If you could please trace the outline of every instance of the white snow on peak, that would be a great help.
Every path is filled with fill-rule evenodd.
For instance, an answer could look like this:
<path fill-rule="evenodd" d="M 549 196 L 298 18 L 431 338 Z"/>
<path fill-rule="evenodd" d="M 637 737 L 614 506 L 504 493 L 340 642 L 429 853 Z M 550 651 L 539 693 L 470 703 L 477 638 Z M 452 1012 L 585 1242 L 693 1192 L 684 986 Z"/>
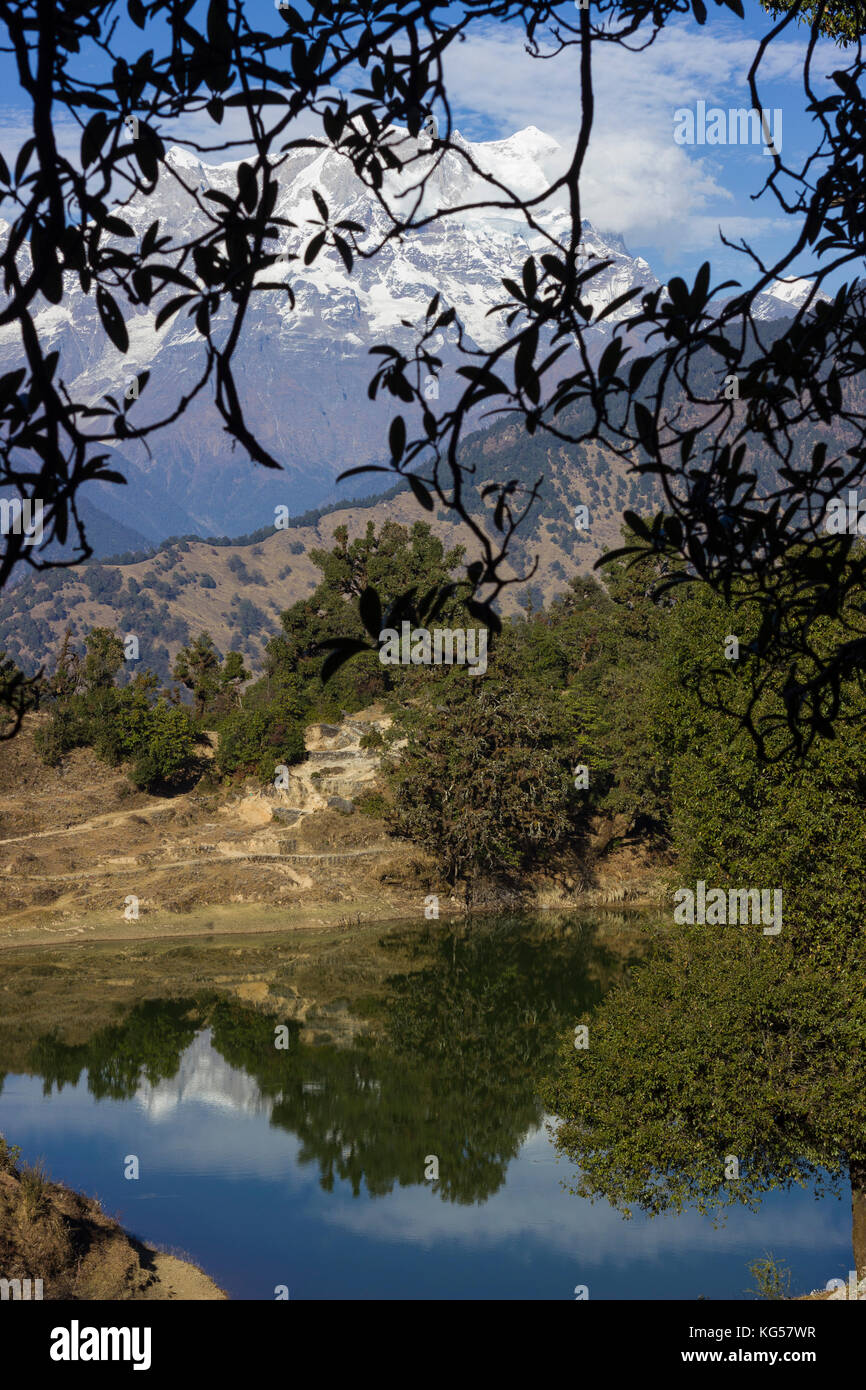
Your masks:
<path fill-rule="evenodd" d="M 554 138 L 534 126 L 530 125 L 502 140 L 479 142 L 477 149 L 504 153 L 535 160 L 555 155 L 563 149 Z"/>
<path fill-rule="evenodd" d="M 198 169 L 204 167 L 200 157 L 189 152 L 178 146 L 171 146 L 167 152 L 167 158 L 174 164 L 180 166 L 194 169 Z"/>
<path fill-rule="evenodd" d="M 262 274 L 262 280 L 286 279 L 296 300 L 275 293 L 255 297 L 248 316 L 249 344 L 285 359 L 318 351 L 357 353 L 359 346 L 400 339 L 406 321 L 420 327 L 434 294 L 455 309 L 471 344 L 490 351 L 507 331 L 502 313 L 490 313 L 504 298 L 502 278 L 519 280 L 526 257 L 552 251 L 570 235 L 569 213 L 561 200 L 534 206 L 535 219 L 547 235 L 529 227 L 520 207 L 468 208 L 474 202 L 506 199 L 475 173 L 472 164 L 525 198 L 542 196 L 568 157 L 556 140 L 531 124 L 502 140 L 472 142 L 455 132 L 455 150 L 440 152 L 426 135 L 418 137 L 418 156 L 403 173 L 386 171 L 386 191 L 394 207 L 412 204 L 399 196 L 425 172 L 431 176 L 421 215 L 435 207 L 455 210 L 451 215 L 387 241 L 389 223 L 375 195 L 357 178 L 349 158 L 330 147 L 303 147 L 288 154 L 278 167 L 279 192 L 274 213 L 294 225 L 281 229 L 270 248 L 290 258 Z M 196 339 L 184 311 L 155 332 L 153 307 L 138 306 L 129 317 L 130 352 L 123 363 L 100 327 L 93 303 L 71 286 L 65 318 L 48 305 L 38 315 L 39 332 L 53 345 L 69 339 L 70 379 L 94 400 L 123 372 L 148 367 L 156 377 L 173 352 L 182 352 L 185 362 Z M 142 231 L 155 219 L 177 245 L 195 238 L 207 227 L 210 214 L 195 196 L 205 189 L 236 195 L 238 160 L 213 164 L 178 145 L 171 145 L 167 159 L 179 176 L 162 178 L 155 189 L 123 206 L 123 217 Z M 609 267 L 589 283 L 587 297 L 600 308 L 636 283 L 651 288 L 658 283 L 645 261 L 630 256 L 617 238 L 609 238 L 583 223 L 583 255 L 612 261 Z M 302 257 L 319 219 L 313 191 L 325 198 L 332 223 L 346 218 L 364 227 L 357 241 L 367 251 L 384 242 L 376 256 L 358 258 L 348 274 L 334 247 L 323 247 L 311 266 Z M 623 314 L 622 310 L 605 322 L 607 332 Z"/>
<path fill-rule="evenodd" d="M 312 336 L 345 342 L 348 334 L 370 341 L 400 330 L 402 320 L 420 322 L 434 293 L 455 307 L 464 328 L 477 345 L 489 349 L 501 340 L 502 318 L 488 312 L 503 299 L 502 277 L 518 278 L 526 256 L 552 250 L 551 242 L 529 227 L 519 206 L 490 208 L 466 206 L 501 197 L 494 186 L 477 176 L 472 165 L 526 199 L 543 194 L 568 157 L 556 140 L 532 124 L 501 140 L 471 142 L 455 130 L 451 139 L 456 148 L 441 154 L 425 134 L 418 137 L 418 159 L 403 173 L 386 172 L 386 190 L 395 206 L 402 206 L 401 194 L 425 171 L 430 178 L 421 214 L 435 207 L 455 209 L 453 216 L 389 242 L 373 259 L 357 261 L 349 275 L 333 249 L 323 249 L 312 266 L 304 266 L 301 254 L 318 219 L 313 190 L 323 195 L 333 222 L 346 217 L 366 227 L 359 242 L 369 248 L 381 241 L 388 225 L 378 202 L 356 176 L 348 158 L 331 148 L 304 148 L 294 152 L 280 166 L 276 214 L 295 224 L 280 237 L 280 247 L 295 257 L 285 271 L 296 295 L 295 307 L 279 302 L 280 340 L 300 346 Z M 603 305 L 634 283 L 657 283 L 646 263 L 629 256 L 621 242 L 612 243 L 585 222 L 583 232 L 586 254 L 613 259 L 614 265 L 591 285 L 590 298 Z M 173 180 L 165 180 L 141 207 L 141 218 L 159 215 L 165 228 L 178 236 L 195 232 L 203 214 Z M 238 161 L 211 165 L 175 146 L 169 156 L 177 170 L 217 190 L 234 194 Z M 570 221 L 562 198 L 535 207 L 535 217 L 557 244 L 568 238 Z M 401 141 L 407 139 L 405 130 L 394 128 Z"/>
<path fill-rule="evenodd" d="M 812 289 L 812 281 L 807 278 L 795 278 L 790 280 L 777 279 L 765 292 L 776 298 L 792 305 L 801 305 Z"/>

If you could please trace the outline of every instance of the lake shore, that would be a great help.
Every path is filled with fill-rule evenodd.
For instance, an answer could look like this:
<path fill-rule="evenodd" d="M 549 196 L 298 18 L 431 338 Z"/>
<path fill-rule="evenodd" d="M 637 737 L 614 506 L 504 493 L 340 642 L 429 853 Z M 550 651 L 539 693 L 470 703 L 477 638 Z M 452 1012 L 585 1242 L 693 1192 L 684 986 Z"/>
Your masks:
<path fill-rule="evenodd" d="M 391 836 L 383 820 L 352 809 L 346 794 L 358 791 L 347 772 L 332 771 L 345 809 L 319 803 L 288 825 L 280 799 L 260 787 L 197 787 L 176 796 L 156 796 L 133 790 L 123 772 L 98 761 L 90 749 L 73 749 L 58 772 L 48 772 L 33 746 L 38 717 L 30 719 L 17 737 L 0 748 L 0 837 L 0 947 L 51 946 L 76 942 L 112 942 L 120 946 L 160 939 L 303 931 L 338 931 L 397 920 L 453 919 L 466 915 L 461 896 L 443 881 L 432 858 L 414 845 Z M 517 874 L 508 882 L 477 884 L 472 913 L 586 911 L 601 907 L 651 907 L 662 899 L 668 862 L 639 840 L 617 839 L 607 823 L 585 842 L 570 844 L 543 869 Z M 321 759 L 305 765 L 311 782 L 329 771 Z"/>
<path fill-rule="evenodd" d="M 106 1301 L 223 1300 L 229 1296 L 192 1261 L 161 1250 L 136 1238 L 104 1212 L 99 1201 L 49 1179 L 40 1164 L 21 1163 L 15 1150 L 0 1139 L 0 1270 L 5 1280 L 21 1282 L 20 1297 L 29 1286 L 29 1296 L 48 1301 Z"/>
<path fill-rule="evenodd" d="M 345 904 L 320 901 L 292 910 L 260 904 L 207 904 L 183 913 L 160 912 L 136 922 L 118 922 L 116 913 L 84 912 L 65 922 L 53 920 L 21 923 L 0 920 L 0 952 L 17 949 L 91 944 L 130 946 L 141 943 L 243 936 L 272 937 L 289 933 L 350 931 L 362 927 L 423 918 L 413 897 L 403 903 L 366 896 L 355 898 L 348 913 Z M 642 897 L 636 894 L 623 904 L 594 901 L 590 895 L 510 909 L 525 913 L 578 913 L 628 910 L 637 914 L 658 907 L 658 899 L 648 893 Z M 438 921 L 464 921 L 467 915 L 455 906 L 440 909 Z M 472 915 L 482 918 L 503 914 L 507 909 L 492 903 L 475 908 Z"/>

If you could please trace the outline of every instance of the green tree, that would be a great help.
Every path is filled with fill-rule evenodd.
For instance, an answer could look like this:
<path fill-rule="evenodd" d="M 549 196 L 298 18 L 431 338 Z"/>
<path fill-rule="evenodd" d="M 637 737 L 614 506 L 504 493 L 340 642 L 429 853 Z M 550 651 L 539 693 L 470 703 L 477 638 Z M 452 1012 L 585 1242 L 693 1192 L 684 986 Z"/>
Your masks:
<path fill-rule="evenodd" d="M 110 629 L 102 627 L 92 628 L 85 640 L 86 652 L 83 668 L 83 677 L 85 686 L 88 692 L 102 691 L 113 687 L 117 673 L 122 669 L 124 661 L 124 647 L 120 638 Z"/>
<path fill-rule="evenodd" d="M 654 1212 L 695 1204 L 702 1210 L 740 1202 L 755 1206 L 769 1189 L 824 1177 L 851 1182 L 854 1256 L 860 1278 L 866 1273 L 866 1009 L 863 994 L 862 846 L 866 840 L 866 700 L 857 679 L 842 686 L 838 728 L 814 740 L 804 758 L 795 759 L 787 746 L 787 670 L 763 664 L 758 715 L 776 734 L 765 759 L 740 718 L 753 696 L 752 664 L 761 614 L 749 591 L 730 606 L 703 590 L 683 594 L 663 623 L 656 747 L 668 767 L 673 840 L 680 884 L 702 878 L 709 886 L 782 890 L 782 934 L 768 938 L 756 926 L 669 927 L 650 962 L 604 1000 L 590 1026 L 590 1048 L 584 1053 L 567 1046 L 548 1099 L 561 1118 L 556 1142 L 581 1168 L 576 1191 Z M 811 640 L 816 666 L 839 642 L 834 619 L 814 619 Z M 739 639 L 739 658 L 718 664 L 732 635 Z M 740 1177 L 725 1174 L 729 1157 L 737 1158 Z"/>
<path fill-rule="evenodd" d="M 866 694 L 856 679 L 842 686 L 838 726 L 833 737 L 818 738 L 801 760 L 785 752 L 787 672 L 781 665 L 764 677 L 759 715 L 776 728 L 778 758 L 764 759 L 738 718 L 751 698 L 752 642 L 761 617 L 750 602 L 728 607 L 706 591 L 696 591 L 678 603 L 669 618 L 660 650 L 659 684 L 662 694 L 657 703 L 656 756 L 667 765 L 671 805 L 671 829 L 682 881 L 699 877 L 725 884 L 774 883 L 784 890 L 785 934 L 794 938 L 804 958 L 824 960 L 829 968 L 862 972 L 862 856 L 866 833 Z M 816 619 L 811 632 L 816 662 L 839 641 L 831 621 Z M 738 635 L 739 658 L 718 664 L 727 637 Z M 850 596 L 853 607 L 863 602 L 856 592 Z"/>
<path fill-rule="evenodd" d="M 322 578 L 313 594 L 281 613 L 281 633 L 267 645 L 266 671 L 273 682 L 295 675 L 300 677 L 308 710 L 322 718 L 339 718 L 343 710 L 353 712 L 396 689 L 409 693 L 421 678 L 415 670 L 383 666 L 375 652 L 361 653 L 323 683 L 321 676 L 324 659 L 320 645 L 337 636 L 363 641 L 365 630 L 360 611 L 360 596 L 374 590 L 382 614 L 406 590 L 421 592 L 450 585 L 464 554 L 462 546 L 447 550 L 426 522 L 416 522 L 410 529 L 388 521 L 378 531 L 370 521 L 363 536 L 349 542 L 348 527 L 340 526 L 334 532 L 335 545 L 331 550 L 313 549 L 309 556 L 322 572 Z M 442 626 L 465 622 L 465 614 L 456 589 L 444 603 L 436 619 Z"/>
<path fill-rule="evenodd" d="M 203 631 L 192 643 L 180 649 L 173 666 L 172 675 L 192 692 L 195 715 L 200 719 L 219 691 L 219 678 L 220 656 L 209 633 Z"/>
<path fill-rule="evenodd" d="M 775 19 L 798 6 L 797 23 L 810 26 L 815 22 L 821 10 L 820 32 L 846 45 L 855 41 L 866 32 L 866 10 L 861 0 L 761 0 L 762 7 Z"/>
<path fill-rule="evenodd" d="M 60 649 L 55 660 L 54 669 L 46 692 L 50 698 L 62 701 L 73 695 L 80 688 L 82 677 L 80 656 L 71 647 L 72 629 L 67 625 Z"/>
<path fill-rule="evenodd" d="M 659 696 L 657 670 L 667 608 L 653 601 L 654 586 L 665 577 L 665 568 L 655 560 L 645 560 L 629 568 L 622 562 L 613 562 L 605 571 L 605 595 L 600 599 L 585 589 L 586 580 L 575 581 L 573 597 L 566 601 L 561 613 L 562 641 L 567 635 L 572 653 L 572 667 L 564 702 L 571 724 L 575 761 L 588 767 L 594 804 L 608 819 L 611 836 L 638 832 L 666 835 L 669 804 L 663 760 L 658 755 L 652 739 Z"/>
<path fill-rule="evenodd" d="M 229 651 L 226 656 L 223 663 L 220 675 L 221 686 L 231 704 L 237 707 L 241 697 L 240 686 L 250 680 L 250 672 L 245 668 L 243 656 L 235 651 Z"/>
<path fill-rule="evenodd" d="M 120 690 L 112 691 L 109 699 L 103 699 L 95 718 L 92 712 L 89 739 L 98 757 L 115 766 L 129 759 L 137 757 L 147 742 L 151 705 L 158 682 L 154 673 L 145 671 L 137 673 L 129 685 Z"/>
<path fill-rule="evenodd" d="M 135 759 L 130 776 L 136 785 L 147 790 L 176 787 L 186 781 L 197 771 L 196 742 L 196 729 L 189 711 L 160 699 L 148 712 L 135 751 Z"/>
<path fill-rule="evenodd" d="M 408 743 L 391 775 L 394 804 L 388 819 L 394 832 L 426 848 L 436 859 L 452 887 L 462 881 L 467 902 L 471 906 L 476 878 L 481 874 L 505 874 L 548 856 L 574 827 L 570 811 L 568 762 L 561 743 L 562 731 L 554 715 L 536 701 L 500 690 L 492 682 L 458 671 L 436 701 L 428 701 L 407 720 Z"/>
<path fill-rule="evenodd" d="M 231 776 L 238 772 L 254 773 L 267 782 L 273 780 L 277 763 L 289 765 L 302 760 L 306 755 L 302 723 L 299 717 L 299 703 L 287 689 L 268 703 L 233 711 L 220 726 L 216 763 L 221 775 Z"/>

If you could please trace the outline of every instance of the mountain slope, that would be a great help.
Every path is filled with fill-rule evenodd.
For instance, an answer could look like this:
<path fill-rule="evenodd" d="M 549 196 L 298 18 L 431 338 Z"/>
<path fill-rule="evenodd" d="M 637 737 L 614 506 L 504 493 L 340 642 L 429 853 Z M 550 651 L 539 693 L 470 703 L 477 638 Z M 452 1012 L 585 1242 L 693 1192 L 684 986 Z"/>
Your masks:
<path fill-rule="evenodd" d="M 335 528 L 345 524 L 352 539 L 364 532 L 369 521 L 379 528 L 388 520 L 408 527 L 423 520 L 449 545 L 466 544 L 468 561 L 476 557 L 475 538 L 443 512 L 424 513 L 407 488 L 376 500 L 335 507 L 310 524 L 263 532 L 244 543 L 227 544 L 189 538 L 164 545 L 156 555 L 129 563 L 104 563 L 30 576 L 0 597 L 0 645 L 29 672 L 51 661 L 68 623 L 79 645 L 92 626 L 102 625 L 139 636 L 141 661 L 166 679 L 177 648 L 206 628 L 222 652 L 237 648 L 260 670 L 265 642 L 278 631 L 280 611 L 313 591 L 321 575 L 307 553 L 311 547 L 332 548 Z M 472 437 L 465 458 L 476 469 L 466 493 L 472 511 L 494 535 L 491 509 L 479 496 L 485 481 L 494 473 L 531 484 L 544 473 L 541 497 L 512 552 L 512 573 L 527 574 L 540 561 L 531 582 L 506 590 L 504 609 L 509 612 L 530 593 L 536 603 L 564 589 L 572 575 L 589 571 L 604 547 L 619 543 L 621 512 L 627 507 L 650 511 L 654 496 L 649 480 L 627 475 L 627 465 L 592 446 L 566 448 L 509 425 Z M 573 521 L 579 505 L 589 507 L 589 529 L 578 532 Z"/>

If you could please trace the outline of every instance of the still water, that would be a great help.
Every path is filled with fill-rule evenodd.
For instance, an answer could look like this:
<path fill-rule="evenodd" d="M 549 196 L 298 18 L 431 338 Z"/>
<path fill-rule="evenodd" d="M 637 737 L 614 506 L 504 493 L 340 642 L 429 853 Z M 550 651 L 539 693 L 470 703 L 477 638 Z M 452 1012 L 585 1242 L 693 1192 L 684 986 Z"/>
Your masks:
<path fill-rule="evenodd" d="M 537 1089 L 565 1031 L 590 1013 L 628 958 L 589 929 L 558 931 L 514 923 L 467 934 L 401 927 L 394 973 L 358 1007 L 340 1004 L 331 1033 L 288 1022 L 288 1048 L 275 1048 L 274 1015 L 212 992 L 139 1001 L 120 1020 L 72 1046 L 55 1030 L 41 1034 L 30 1049 L 26 1068 L 7 1072 L 0 1096 L 0 1129 L 30 1160 L 43 1156 L 52 1177 L 95 1196 L 137 1236 L 190 1256 L 235 1299 L 272 1299 L 283 1284 L 292 1299 L 574 1299 L 576 1285 L 587 1285 L 590 1299 L 744 1298 L 752 1281 L 746 1265 L 769 1250 L 792 1269 L 794 1293 L 821 1286 L 850 1267 L 850 1211 L 847 1198 L 816 1201 L 811 1189 L 770 1194 L 757 1213 L 734 1209 L 720 1228 L 696 1213 L 626 1220 L 602 1200 L 593 1204 L 567 1192 L 570 1165 L 555 1154 Z M 424 1178 L 430 1155 L 439 1158 L 439 1180 Z M 123 1176 L 130 1155 L 139 1160 L 138 1181 Z"/>

